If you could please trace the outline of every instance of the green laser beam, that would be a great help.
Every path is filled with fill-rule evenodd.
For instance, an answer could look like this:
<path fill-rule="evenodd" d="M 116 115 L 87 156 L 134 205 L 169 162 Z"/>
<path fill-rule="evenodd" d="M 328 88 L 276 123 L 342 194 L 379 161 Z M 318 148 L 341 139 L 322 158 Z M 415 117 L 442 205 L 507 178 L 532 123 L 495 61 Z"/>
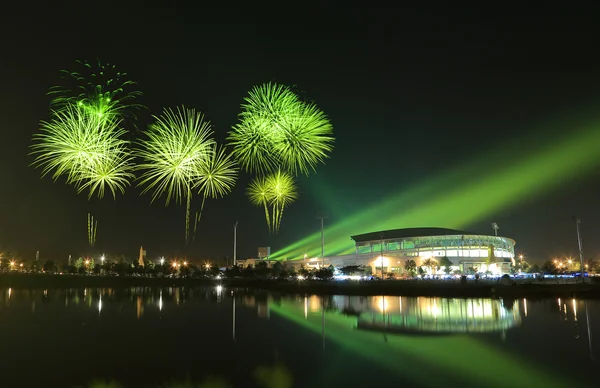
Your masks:
<path fill-rule="evenodd" d="M 445 385 L 450 381 L 457 386 L 471 386 L 474 380 L 491 387 L 520 386 L 533 386 L 556 387 L 572 385 L 564 380 L 530 362 L 517 356 L 491 347 L 473 338 L 463 335 L 441 337 L 394 335 L 388 335 L 385 343 L 381 333 L 365 332 L 356 330 L 356 318 L 325 311 L 325 324 L 326 338 L 357 354 L 369 359 L 390 370 L 421 385 L 434 387 Z M 321 334 L 322 330 L 321 312 L 309 314 L 305 320 L 299 305 L 282 301 L 280 305 L 270 304 L 270 311 L 313 332 Z"/>
<path fill-rule="evenodd" d="M 395 195 L 381 203 L 350 215 L 345 219 L 325 228 L 325 255 L 347 254 L 353 252 L 354 248 L 349 236 L 372 231 L 422 226 L 441 226 L 460 229 L 486 217 L 540 195 L 548 190 L 567 183 L 574 178 L 589 172 L 600 165 L 600 153 L 596 150 L 600 140 L 600 131 L 595 123 L 548 141 L 544 146 L 539 146 L 526 155 L 514 155 L 506 148 L 504 161 L 501 157 L 503 150 L 494 152 L 489 157 L 422 183 Z M 320 233 L 318 231 L 294 243 L 273 253 L 273 259 L 297 259 L 307 255 L 316 257 L 320 252 Z"/>

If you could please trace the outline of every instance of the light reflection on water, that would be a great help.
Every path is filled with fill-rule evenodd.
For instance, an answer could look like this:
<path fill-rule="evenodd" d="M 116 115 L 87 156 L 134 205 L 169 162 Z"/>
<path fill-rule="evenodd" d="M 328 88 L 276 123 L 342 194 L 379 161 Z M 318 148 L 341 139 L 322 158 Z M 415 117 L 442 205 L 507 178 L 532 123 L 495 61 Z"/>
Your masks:
<path fill-rule="evenodd" d="M 0 334 L 8 314 L 22 314 L 22 318 L 44 319 L 45 314 L 55 314 L 58 309 L 66 316 L 86 320 L 100 332 L 104 330 L 103 321 L 119 320 L 123 328 L 119 341 L 126 339 L 127 332 L 144 322 L 158 330 L 157 318 L 170 320 L 184 331 L 194 332 L 199 321 L 225 327 L 229 333 L 202 340 L 214 341 L 213 347 L 223 347 L 223 357 L 252 357 L 257 350 L 246 343 L 266 328 L 273 330 L 283 322 L 302 338 L 317 335 L 322 346 L 313 348 L 305 357 L 328 356 L 342 348 L 367 361 L 363 366 L 370 382 L 391 383 L 418 378 L 415 370 L 426 360 L 428 372 L 438 368 L 438 376 L 423 376 L 418 385 L 436 386 L 442 375 L 456 380 L 455 371 L 472 368 L 471 375 L 459 375 L 465 384 L 485 378 L 485 371 L 494 369 L 481 363 L 502 364 L 506 374 L 514 376 L 513 386 L 522 381 L 546 382 L 544 386 L 558 385 L 586 375 L 594 364 L 592 334 L 598 305 L 594 302 L 560 299 L 539 301 L 474 298 L 470 299 L 382 296 L 330 296 L 302 295 L 284 296 L 266 292 L 238 291 L 218 286 L 210 288 L 167 287 L 163 288 L 135 287 L 122 289 L 98 288 L 50 290 L 24 290 L 0 289 Z M 554 361 L 547 351 L 535 349 L 547 340 L 554 341 L 555 357 L 563 365 L 563 369 L 578 373 L 561 372 L 551 365 Z M 299 345 L 278 340 L 273 345 L 276 353 L 288 354 L 296 351 Z M 388 374 L 369 376 L 372 361 L 374 370 L 383 366 Z M 531 366 L 526 374 L 522 374 L 518 369 L 523 361 Z M 211 360 L 205 366 L 209 372 L 220 367 Z M 93 311 L 98 321 L 91 321 L 84 312 Z M 140 349 L 140 353 L 152 353 L 154 349 Z M 31 306 L 26 315 L 19 307 Z M 406 359 L 407 355 L 414 359 L 414 365 Z M 107 373 L 112 369 L 105 363 L 104 369 Z M 394 359 L 404 360 L 401 367 Z M 568 360 L 562 360 L 563 354 L 569 354 Z M 45 346 L 42 339 L 35 346 Z M 490 381 L 486 381 L 486 386 L 495 385 Z M 182 317 L 177 311 L 187 312 Z"/>

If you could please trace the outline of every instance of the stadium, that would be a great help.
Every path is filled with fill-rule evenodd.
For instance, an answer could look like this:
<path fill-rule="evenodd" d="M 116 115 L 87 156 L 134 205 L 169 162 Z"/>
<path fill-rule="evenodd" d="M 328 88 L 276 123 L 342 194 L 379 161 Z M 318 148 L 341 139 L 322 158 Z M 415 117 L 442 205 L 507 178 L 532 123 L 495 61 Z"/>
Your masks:
<path fill-rule="evenodd" d="M 296 267 L 303 265 L 307 267 L 315 267 L 332 265 L 337 268 L 348 266 L 366 266 L 371 267 L 372 273 L 381 275 L 389 273 L 406 274 L 405 265 L 406 260 L 414 260 L 417 267 L 422 267 L 425 272 L 431 275 L 459 271 L 463 273 L 488 273 L 499 275 L 510 272 L 510 268 L 515 256 L 514 252 L 515 240 L 505 237 L 479 234 L 457 230 L 441 228 L 411 228 L 380 231 L 351 236 L 355 244 L 355 253 L 349 255 L 320 258 L 306 258 L 289 262 Z M 449 270 L 438 263 L 444 258 L 449 259 L 451 264 Z"/>

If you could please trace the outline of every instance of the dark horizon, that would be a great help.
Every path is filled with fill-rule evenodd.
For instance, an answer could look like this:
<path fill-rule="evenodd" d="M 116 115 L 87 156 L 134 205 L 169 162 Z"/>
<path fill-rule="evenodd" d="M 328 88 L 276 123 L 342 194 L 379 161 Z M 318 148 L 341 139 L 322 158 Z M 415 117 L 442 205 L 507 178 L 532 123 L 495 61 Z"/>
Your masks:
<path fill-rule="evenodd" d="M 600 30 L 585 10 L 507 8 L 365 9 L 318 7 L 283 15 L 257 10 L 208 10 L 198 6 L 152 8 L 133 2 L 118 8 L 83 5 L 56 6 L 42 5 L 16 12 L 0 28 L 7 40 L 0 66 L 2 81 L 0 112 L 4 120 L 0 133 L 0 183 L 0 251 L 18 252 L 29 261 L 40 251 L 41 258 L 62 261 L 87 252 L 86 219 L 88 211 L 99 220 L 96 251 L 136 258 L 143 245 L 150 259 L 183 254 L 196 259 L 232 257 L 234 223 L 238 221 L 238 258 L 255 256 L 258 246 L 270 246 L 273 252 L 320 230 L 319 213 L 328 214 L 327 223 L 342 222 L 358 209 L 368 209 L 389 198 L 466 167 L 475 167 L 490 155 L 505 152 L 496 168 L 541 150 L 558 135 L 571 133 L 580 122 L 595 124 L 600 80 L 595 42 Z M 250 175 L 243 172 L 233 192 L 223 199 L 207 201 L 194 245 L 184 246 L 184 205 L 164 205 L 164 196 L 151 205 L 149 194 L 141 195 L 135 184 L 114 201 L 110 197 L 89 199 L 61 180 L 54 183 L 31 166 L 30 145 L 41 120 L 48 120 L 48 89 L 59 82 L 60 70 L 74 68 L 76 59 L 111 62 L 137 82 L 147 111 L 140 112 L 138 126 L 142 131 L 163 108 L 185 105 L 201 110 L 214 125 L 215 137 L 221 144 L 236 121 L 244 97 L 255 84 L 272 81 L 295 86 L 327 114 L 334 126 L 335 147 L 329 160 L 308 177 L 299 176 L 299 200 L 285 211 L 279 235 L 269 235 L 261 209 L 251 205 L 244 194 Z M 516 250 L 537 264 L 556 256 L 578 256 L 574 216 L 581 218 L 585 258 L 599 258 L 600 244 L 594 237 L 600 233 L 600 208 L 595 204 L 600 193 L 600 157 L 586 161 L 588 168 L 574 169 L 568 177 L 557 175 L 554 187 L 523 193 L 519 200 L 509 202 L 471 220 L 461 229 L 492 235 L 491 221 L 500 224 L 499 234 L 517 240 Z M 412 224 L 405 227 L 451 227 L 455 221 L 440 212 L 437 224 Z M 499 172 L 493 168 L 473 176 L 459 177 L 466 185 Z M 565 162 L 557 159 L 546 165 L 549 170 Z"/>

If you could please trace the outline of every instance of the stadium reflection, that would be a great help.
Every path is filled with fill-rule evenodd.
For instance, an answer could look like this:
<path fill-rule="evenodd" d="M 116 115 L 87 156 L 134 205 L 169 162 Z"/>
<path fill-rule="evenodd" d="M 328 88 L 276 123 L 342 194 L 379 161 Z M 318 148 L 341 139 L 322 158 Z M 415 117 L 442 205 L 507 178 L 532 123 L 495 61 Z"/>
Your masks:
<path fill-rule="evenodd" d="M 463 299 L 419 297 L 375 296 L 368 297 L 360 296 L 324 296 L 325 311 L 328 315 L 337 314 L 349 317 L 356 317 L 355 327 L 359 330 L 382 331 L 389 333 L 442 334 L 465 333 L 501 332 L 521 324 L 521 315 L 518 301 L 505 301 L 493 299 Z M 297 311 L 305 320 L 310 315 L 320 314 L 323 310 L 321 297 L 312 295 L 303 297 L 285 298 L 286 307 Z M 255 298 L 246 296 L 242 301 L 243 305 L 257 308 L 258 316 L 267 317 L 265 313 L 272 299 L 264 300 L 259 304 Z"/>

